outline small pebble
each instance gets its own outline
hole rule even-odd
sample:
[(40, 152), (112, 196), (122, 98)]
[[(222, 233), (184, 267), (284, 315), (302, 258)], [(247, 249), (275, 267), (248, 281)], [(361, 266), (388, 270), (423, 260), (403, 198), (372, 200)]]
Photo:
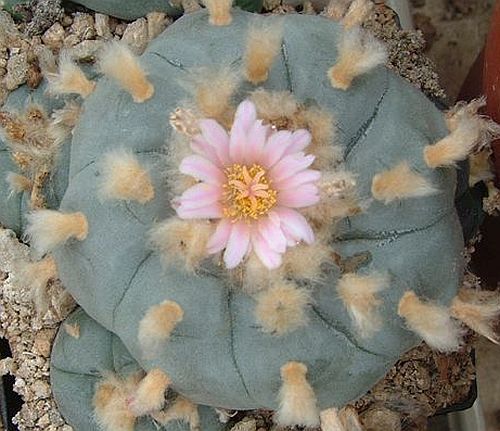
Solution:
[(127, 27), (127, 25), (123, 23), (120, 23), (116, 25), (115, 30), (115, 35), (119, 36), (119, 37), (123, 36), (124, 33)]
[(27, 52), (18, 52), (10, 57), (7, 63), (7, 72), (5, 76), (4, 81), (7, 90), (14, 90), (27, 81), (28, 69)]
[(69, 51), (72, 58), (77, 61), (94, 61), (97, 55), (97, 52), (101, 49), (104, 44), (103, 40), (86, 40), (76, 45), (71, 47)]
[(401, 416), (396, 412), (383, 407), (376, 406), (369, 409), (361, 415), (361, 421), (364, 426), (364, 431), (401, 431)]
[(145, 18), (141, 18), (128, 25), (123, 35), (122, 39), (131, 49), (135, 54), (139, 55), (143, 53), (146, 48), (149, 41), (148, 32), (148, 26), (147, 22)]
[(50, 386), (48, 383), (41, 380), (38, 380), (33, 383), (32, 388), (34, 395), (39, 398), (46, 398), (50, 396), (51, 392)]
[(96, 13), (95, 18), (95, 27), (97, 35), (105, 39), (109, 39), (113, 38), (110, 26), (110, 17), (106, 15), (102, 14)]
[(167, 26), (171, 24), (172, 20), (164, 13), (158, 12), (152, 12), (146, 15), (148, 30), (148, 38), (150, 41), (155, 38), (165, 30)]
[(231, 429), (231, 431), (256, 431), (256, 420), (252, 418), (244, 418), (243, 420), (234, 425)]
[(81, 13), (76, 13), (73, 19), (73, 22), (70, 27), (70, 32), (78, 37), (79, 41), (91, 39), (95, 37), (96, 33), (94, 25), (94, 19), (91, 14)]
[(43, 43), (53, 49), (59, 49), (62, 47), (65, 35), (65, 30), (60, 23), (56, 22), (43, 34), (42, 39)]
[(71, 16), (67, 15), (66, 14), (62, 20), (62, 23), (63, 27), (70, 27), (73, 22), (73, 20)]
[(76, 339), (79, 339), (80, 337), (80, 328), (79, 324), (75, 323), (73, 324), (65, 323), (64, 326), (64, 328), (67, 334)]

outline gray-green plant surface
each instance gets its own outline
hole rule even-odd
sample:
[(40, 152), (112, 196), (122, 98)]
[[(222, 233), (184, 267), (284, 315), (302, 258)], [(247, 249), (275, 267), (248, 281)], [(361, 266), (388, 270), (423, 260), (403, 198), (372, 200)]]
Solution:
[[(79, 309), (67, 318), (66, 323), (71, 325), (76, 324), (79, 328), (81, 336), (77, 339), (71, 336), (63, 329), (59, 331), (51, 357), (51, 381), (60, 412), (66, 417), (71, 419), (71, 424), (76, 430), (95, 431), (100, 429), (96, 421), (95, 416), (91, 407), (96, 385), (105, 373), (112, 372), (121, 377), (126, 377), (141, 370), (137, 363), (130, 355), (119, 339), (113, 334), (109, 332)], [(200, 407), (199, 413), (204, 425), (203, 430), (214, 431), (221, 428), (214, 410), (206, 407)], [(149, 418), (142, 418), (136, 425), (136, 431), (157, 431), (160, 427)], [(160, 429), (170, 431), (189, 431), (189, 424), (173, 421)]]
[[(172, 16), (177, 16), (181, 14), (180, 7), (167, 0), (144, 0), (140, 1), (132, 0), (76, 0), (76, 3), (83, 5), (92, 10), (127, 20), (132, 20), (144, 16), (150, 12), (164, 12)], [(262, 8), (263, 0), (236, 0), (234, 5), (244, 10), (252, 12), (259, 12)]]
[[(321, 408), (340, 406), (361, 396), (377, 382), (406, 350), (421, 342), (395, 313), (403, 291), (411, 289), (420, 295), (448, 305), (460, 284), (463, 271), (461, 253), (463, 246), (462, 233), (454, 203), (456, 172), (451, 168), (431, 170), (423, 162), (422, 149), (448, 134), (442, 113), (421, 93), (383, 66), (357, 79), (348, 91), (333, 90), (326, 74), (337, 58), (336, 43), (342, 30), (339, 25), (322, 17), (297, 15), (266, 18), (235, 10), (232, 24), (226, 27), (209, 26), (206, 11), (183, 16), (152, 43), (141, 59), (156, 90), (153, 98), (143, 104), (133, 104), (131, 96), (105, 77), (99, 80), (96, 90), (84, 103), (84, 111), (72, 138), (68, 186), (60, 205), (61, 211), (82, 211), (89, 221), (89, 234), (85, 242), (71, 241), (54, 252), (62, 281), (86, 313), (118, 337), (143, 370), (160, 367), (172, 378), (174, 389), (198, 404), (234, 409), (277, 408), (281, 366), (290, 360), (304, 362), (309, 368), (308, 376)], [(261, 332), (253, 315), (256, 301), (208, 267), (196, 274), (187, 273), (173, 263), (163, 264), (159, 255), (148, 247), (148, 234), (155, 223), (173, 215), (163, 162), (173, 130), (165, 119), (188, 96), (179, 82), (189, 76), (189, 70), (201, 66), (240, 65), (242, 60), (248, 23), (261, 19), (283, 19), (284, 36), (281, 52), (263, 86), (271, 90), (290, 90), (299, 102), (317, 104), (331, 111), (337, 119), (339, 144), (343, 147), (347, 168), (358, 175), (360, 196), (369, 197), (372, 176), (404, 160), (441, 190), (435, 195), (387, 204), (373, 201), (366, 213), (346, 219), (340, 226), (332, 248), (344, 258), (363, 253), (371, 258), (359, 273), (375, 271), (389, 275), (390, 288), (382, 293), (383, 328), (368, 339), (359, 338), (335, 289), (340, 274), (336, 265), (329, 266), (321, 281), (310, 285), (315, 302), (308, 308), (309, 325), (281, 337)], [(150, 170), (156, 193), (154, 200), (147, 204), (101, 201), (97, 198), (102, 153), (115, 148), (130, 148)], [(184, 311), (184, 320), (176, 327), (160, 356), (145, 361), (137, 339), (138, 325), (148, 308), (165, 300), (176, 301)], [(71, 392), (78, 398), (79, 378), (63, 374), (52, 382), (60, 403), (67, 403), (64, 413), (70, 423), (82, 424), (82, 408), (71, 408)], [(71, 340), (61, 336), (56, 344), (55, 361), (61, 369), (70, 369), (61, 362), (80, 360), (59, 354)], [(110, 337), (95, 337), (95, 349), (109, 350)], [(246, 83), (236, 100), (241, 102), (253, 87)], [(88, 378), (82, 385), (88, 393)]]
[[(4, 135), (0, 134), (0, 164), (2, 175), (0, 183), (0, 224), (21, 234), (26, 221), (24, 217), (29, 210), (29, 196), (25, 193), (16, 194), (11, 192), (5, 177), (7, 172), (19, 172), (18, 166), (14, 163)], [(44, 83), (35, 90), (30, 89), (26, 84), (10, 94), (5, 104), (1, 107), (0, 111), (18, 114), (22, 114), (30, 106), (36, 105), (43, 109), (48, 118), (53, 111), (63, 107), (65, 101), (61, 98), (55, 98), (47, 96), (47, 87)], [(52, 170), (50, 179), (45, 185), (44, 194), (49, 208), (57, 208), (66, 190), (68, 182), (71, 142), (69, 138), (61, 147)]]

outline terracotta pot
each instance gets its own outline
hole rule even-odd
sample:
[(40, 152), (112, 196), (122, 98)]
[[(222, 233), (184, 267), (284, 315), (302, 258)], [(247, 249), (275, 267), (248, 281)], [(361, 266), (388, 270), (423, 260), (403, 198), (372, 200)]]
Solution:
[[(483, 91), (487, 98), (487, 114), (496, 121), (500, 123), (500, 1), (497, 1), (492, 18), (490, 30), (487, 41), (485, 51), (485, 59), (483, 71)], [(497, 186), (500, 186), (500, 139), (492, 144), (493, 152), (493, 158), (496, 171), (496, 178)]]
[[(469, 73), (460, 92), (458, 100), (470, 100), (485, 95), (487, 96), (487, 105), (485, 113), (496, 121), (500, 123), (500, 0), (498, 0), (493, 13), (488, 37), (485, 49), (481, 52)], [(498, 265), (498, 258), (500, 254), (500, 217), (487, 216), (481, 227), (483, 238), (473, 255), (472, 266), (473, 271), (479, 275), (483, 282), (483, 287), (494, 289), (500, 281), (500, 265)], [(496, 184), (500, 186), (500, 140), (492, 144), (494, 153), (493, 158), (496, 171)]]

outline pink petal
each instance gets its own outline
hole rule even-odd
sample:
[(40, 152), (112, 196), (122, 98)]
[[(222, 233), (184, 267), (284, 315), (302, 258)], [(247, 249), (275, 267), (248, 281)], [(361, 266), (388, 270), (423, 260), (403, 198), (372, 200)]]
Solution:
[(204, 137), (200, 134), (193, 137), (190, 144), (191, 149), (197, 154), (206, 158), (216, 165), (220, 167), (220, 162), (217, 156), (215, 149), (208, 143)]
[(235, 114), (235, 118), (231, 129), (229, 147), (229, 152), (230, 158), (233, 163), (245, 163), (246, 147), (248, 143), (247, 137), (250, 130), (256, 120), (256, 109), (253, 103), (247, 100), (245, 100), (239, 105)]
[(223, 259), (227, 268), (230, 269), (235, 268), (242, 260), (248, 250), (250, 242), (250, 227), (246, 222), (240, 221), (233, 224), (227, 243)]
[(294, 189), (304, 184), (318, 181), (321, 177), (321, 172), (314, 170), (308, 169), (298, 173), (294, 176), (273, 184), (272, 187), (276, 190), (283, 190)]
[(287, 148), (285, 153), (286, 155), (296, 153), (302, 151), (310, 144), (311, 140), (311, 135), (309, 131), (304, 129), (300, 129), (293, 132), (291, 139), (291, 144)]
[(260, 164), (261, 157), (270, 127), (266, 125), (263, 125), (261, 120), (256, 120), (253, 124), (247, 134), (246, 139), (246, 145), (244, 151), (244, 159), (245, 163), (251, 165), (255, 163)]
[(263, 165), (267, 168), (269, 168), (279, 161), (285, 153), (286, 150), (291, 143), (291, 139), (292, 133), (289, 131), (278, 131), (271, 136), (268, 140), (265, 147), (265, 153), (263, 157)]
[(288, 155), (283, 158), (275, 165), (269, 170), (269, 177), (275, 184), (290, 177), (303, 170), (307, 169), (314, 161), (315, 157), (312, 155), (308, 155), (306, 156), (302, 153), (297, 153)]
[(221, 166), (227, 166), (230, 164), (229, 155), (229, 138), (225, 129), (213, 119), (203, 119), (198, 122), (203, 136), (213, 149), (214, 149)]
[(277, 200), (279, 205), (292, 208), (301, 208), (310, 206), (315, 204), (319, 202), (319, 196), (317, 187), (313, 184), (308, 183), (296, 189), (293, 189), (281, 191), (278, 194)]
[(259, 220), (258, 226), (258, 230), (261, 236), (266, 240), (268, 244), (271, 249), (278, 253), (285, 253), (287, 245), (287, 240), (280, 227), (281, 226), (275, 224), (271, 218), (267, 217)]
[(245, 148), (247, 144), (247, 135), (245, 130), (240, 127), (236, 127), (233, 125), (230, 136), (230, 146), (229, 151), (231, 163), (243, 164), (245, 160)]
[(283, 225), (282, 230), (284, 234), (287, 239), (287, 246), (289, 247), (293, 247), (297, 245), (299, 241), (296, 240), (291, 232), (284, 226)]
[(191, 209), (203, 207), (216, 202), (221, 199), (222, 191), (222, 187), (204, 183), (200, 183), (191, 187), (184, 192), (177, 201), (182, 206), (186, 209)]
[(218, 224), (216, 229), (213, 235), (209, 239), (207, 243), (207, 250), (209, 254), (217, 253), (221, 251), (225, 248), (232, 230), (233, 223), (227, 218), (223, 218)]
[(295, 210), (283, 207), (277, 207), (274, 211), (279, 215), (282, 227), (290, 234), (295, 241), (299, 242), (303, 240), (310, 245), (314, 242), (314, 234), (311, 227), (305, 218), (305, 217)]
[(233, 126), (236, 125), (243, 128), (245, 130), (249, 130), (257, 118), (256, 108), (252, 101), (246, 100), (240, 103), (235, 114), (234, 123), (233, 121)]
[(272, 210), (268, 212), (268, 216), (271, 221), (275, 224), (279, 226), (280, 226), (280, 219), (279, 214)]
[(179, 168), (180, 172), (210, 184), (220, 185), (226, 182), (226, 177), (222, 171), (206, 158), (199, 155), (192, 155), (184, 158), (182, 161)]
[(221, 204), (217, 202), (210, 205), (203, 207), (192, 209), (188, 209), (182, 206), (184, 205), (179, 206), (176, 210), (178, 216), (183, 219), (202, 219), (223, 218), (223, 212)]
[(254, 231), (252, 234), (252, 241), (253, 249), (258, 257), (265, 266), (269, 269), (274, 269), (279, 267), (282, 262), (282, 258), (281, 254), (271, 249), (268, 243), (258, 232)]

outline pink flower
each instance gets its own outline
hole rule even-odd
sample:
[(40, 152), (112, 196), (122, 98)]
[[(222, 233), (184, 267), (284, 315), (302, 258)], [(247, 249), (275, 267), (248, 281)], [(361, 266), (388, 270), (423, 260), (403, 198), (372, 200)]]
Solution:
[(239, 105), (229, 136), (224, 128), (212, 119), (204, 119), (199, 122), (201, 133), (192, 139), (191, 147), (195, 154), (182, 159), (180, 171), (197, 179), (198, 183), (187, 190), (174, 202), (178, 216), (183, 219), (220, 219), (215, 232), (209, 240), (207, 250), (211, 254), (224, 250), (223, 258), (227, 268), (235, 268), (250, 251), (254, 251), (265, 266), (272, 269), (281, 265), (283, 252), (302, 241), (311, 244), (314, 240), (314, 234), (306, 219), (296, 210), (316, 204), (319, 200), (318, 190), (315, 183), (320, 179), (320, 172), (309, 168), (315, 157), (302, 152), (311, 142), (311, 135), (307, 130), (285, 131), (275, 131), (256, 118), (256, 108), (252, 102), (244, 101)]

